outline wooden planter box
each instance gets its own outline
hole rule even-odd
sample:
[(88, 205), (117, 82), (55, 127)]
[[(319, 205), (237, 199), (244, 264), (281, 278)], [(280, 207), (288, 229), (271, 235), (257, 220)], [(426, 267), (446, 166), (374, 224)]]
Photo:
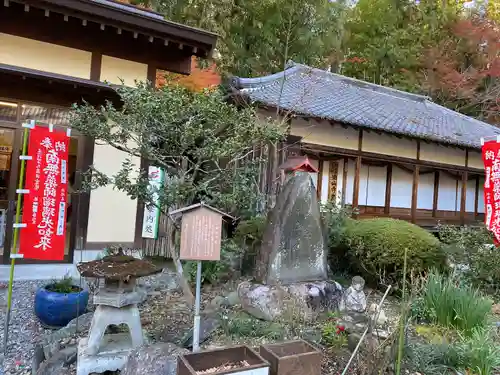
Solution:
[[(218, 375), (223, 374), (246, 375), (269, 375), (269, 363), (253, 350), (246, 346), (235, 346), (226, 348), (182, 355), (178, 357), (178, 362), (177, 375)], [(208, 372), (207, 370), (234, 363), (238, 363), (245, 360), (249, 365), (230, 369), (223, 369)]]
[(320, 375), (321, 371), (322, 353), (310, 344), (303, 340), (296, 340), (277, 344), (263, 345), (260, 348), (260, 354), (265, 360), (269, 361), (271, 368), (270, 375)]

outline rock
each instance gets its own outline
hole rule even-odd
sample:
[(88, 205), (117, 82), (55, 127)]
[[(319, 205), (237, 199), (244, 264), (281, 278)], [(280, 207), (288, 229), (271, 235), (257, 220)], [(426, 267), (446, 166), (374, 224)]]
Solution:
[(211, 306), (217, 309), (221, 307), (222, 306), (227, 306), (229, 305), (226, 297), (220, 296), (215, 296), (210, 303)]
[(240, 303), (240, 301), (237, 290), (232, 292), (230, 292), (226, 297), (227, 301), (229, 306), (234, 306)]
[(244, 310), (251, 315), (259, 319), (270, 321), (272, 321), (279, 317), (283, 313), (285, 293), (279, 286), (273, 286), (256, 284), (252, 284), (248, 282), (243, 282), (239, 284), (237, 291), (239, 299)]
[(178, 347), (170, 343), (161, 343), (159, 344), (144, 346), (134, 349), (130, 354), (128, 358), (127, 363), (121, 373), (121, 375), (134, 375), (138, 374), (145, 375), (177, 375), (177, 355), (189, 353), (189, 351)]
[(70, 338), (78, 333), (83, 333), (88, 331), (90, 327), (92, 320), (93, 316), (93, 312), (90, 312), (83, 315), (70, 321), (68, 325), (58, 330), (47, 336), (43, 337), (42, 342), (43, 350), (45, 358), (48, 359), (61, 349), (61, 342)]
[(308, 173), (299, 172), (289, 177), (278, 196), (275, 206), (269, 214), (266, 228), (264, 232), (261, 250), (263, 254), (269, 254), (269, 259), (264, 267), (259, 267), (262, 273), (258, 275), (258, 281), (265, 284), (277, 284), (286, 285), (314, 280), (326, 280), (328, 267), (327, 260), (327, 253), (316, 189)]
[(32, 374), (36, 374), (37, 371), (42, 363), (45, 359), (45, 357), (43, 347), (41, 344), (36, 344), (34, 348), (34, 353), (32, 361)]
[(316, 317), (322, 309), (333, 310), (337, 310), (342, 293), (341, 289), (338, 289), (336, 284), (323, 281), (324, 282), (298, 283), (292, 284), (285, 288), (288, 293), (292, 297), (293, 309), (305, 319), (310, 319)]
[[(200, 344), (207, 340), (214, 331), (219, 327), (220, 323), (218, 319), (211, 317), (200, 317), (200, 333), (199, 342)], [(192, 348), (193, 344), (193, 329), (190, 329), (187, 333), (182, 340), (182, 346), (185, 348)]]
[(364, 312), (367, 306), (366, 296), (363, 290), (365, 282), (363, 278), (359, 276), (355, 276), (352, 280), (352, 284), (343, 294), (339, 307), (341, 311)]
[(66, 348), (54, 354), (52, 357), (41, 364), (36, 373), (36, 375), (69, 375), (70, 373), (69, 366), (76, 361), (77, 351), (77, 346)]

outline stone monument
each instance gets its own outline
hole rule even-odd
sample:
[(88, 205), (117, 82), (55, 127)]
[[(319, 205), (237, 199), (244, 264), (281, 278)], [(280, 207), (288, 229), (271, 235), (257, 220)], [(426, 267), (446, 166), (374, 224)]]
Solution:
[(323, 280), (327, 280), (327, 254), (325, 237), (323, 233), (320, 210), (315, 187), (309, 173), (301, 168), (288, 175), (274, 207), (269, 215), (267, 226), (264, 233), (261, 250), (263, 254), (269, 254), (267, 268), (260, 281), (266, 284), (278, 284), (287, 285), (300, 282), (307, 282)]
[(275, 297), (281, 295), (291, 300), (296, 307), (307, 316), (314, 317), (321, 308), (337, 309), (342, 289), (338, 283), (331, 283), (327, 281), (328, 276), (327, 251), (317, 193), (310, 174), (318, 171), (311, 164), (306, 156), (290, 157), (281, 167), (284, 184), (277, 198), (275, 206), (269, 214), (260, 251), (256, 279), (261, 284), (247, 285), (240, 285), (238, 293), (242, 306), (247, 312), (261, 319), (273, 320), (279, 316), (279, 311), (285, 304)]
[[(149, 262), (121, 254), (112, 256), (107, 256), (102, 259), (78, 264), (77, 268), (83, 277), (104, 278), (104, 286), (100, 288), (94, 297), (94, 303), (96, 307), (91, 324), (88, 337), (80, 340), (78, 346), (77, 375), (88, 375), (95, 372), (100, 373), (107, 371), (114, 371), (122, 369), (125, 364), (131, 350), (142, 345), (144, 341), (143, 336), (139, 311), (137, 305), (145, 299), (147, 293), (135, 286), (137, 278), (161, 272), (161, 268), (155, 266)], [(108, 325), (127, 325), (130, 333), (105, 334)]]

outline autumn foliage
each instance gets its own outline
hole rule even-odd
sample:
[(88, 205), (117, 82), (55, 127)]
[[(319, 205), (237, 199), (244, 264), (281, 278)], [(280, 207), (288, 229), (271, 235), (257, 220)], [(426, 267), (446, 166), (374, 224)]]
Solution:
[(160, 87), (167, 83), (177, 83), (193, 91), (200, 91), (207, 88), (211, 88), (217, 86), (221, 83), (221, 78), (217, 71), (215, 64), (213, 62), (208, 68), (202, 68), (196, 58), (192, 58), (191, 75), (184, 75), (161, 71), (157, 72), (157, 79), (156, 83), (157, 87)]
[(441, 41), (438, 45), (428, 49), (424, 56), (424, 68), (422, 73), (423, 85), (428, 91), (430, 95), (448, 106), (463, 112), (493, 123), (497, 122), (500, 99), (500, 87), (499, 83), (500, 71), (500, 27), (490, 19), (478, 18), (463, 19), (450, 26), (450, 33), (451, 37)]

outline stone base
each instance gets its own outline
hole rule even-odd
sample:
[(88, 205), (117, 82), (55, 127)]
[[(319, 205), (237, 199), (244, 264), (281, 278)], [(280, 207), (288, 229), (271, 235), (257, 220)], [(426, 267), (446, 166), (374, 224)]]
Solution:
[(88, 375), (92, 373), (103, 373), (106, 371), (112, 371), (121, 370), (125, 365), (132, 348), (129, 333), (122, 333), (118, 334), (104, 335), (99, 353), (95, 355), (90, 355), (86, 353), (87, 344), (88, 338), (82, 338), (79, 342), (78, 346), (77, 369), (77, 375)]

